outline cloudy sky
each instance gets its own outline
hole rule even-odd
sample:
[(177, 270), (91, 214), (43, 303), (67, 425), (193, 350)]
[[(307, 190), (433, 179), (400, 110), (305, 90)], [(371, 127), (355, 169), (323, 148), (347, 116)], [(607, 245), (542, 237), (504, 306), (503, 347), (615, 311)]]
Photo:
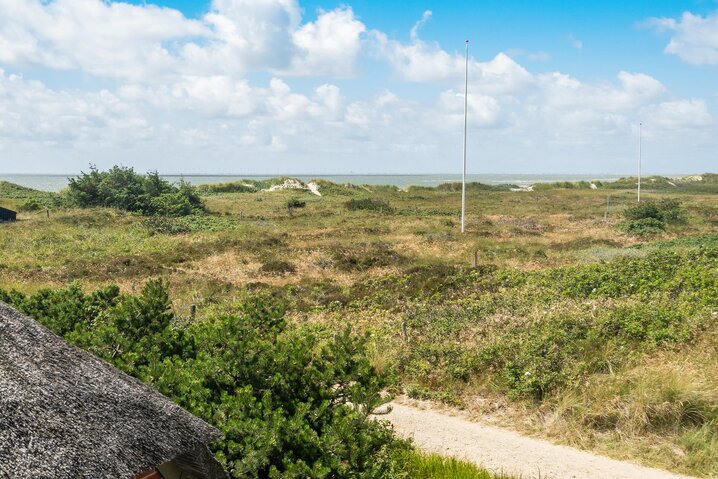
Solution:
[(128, 3), (97, 0), (0, 0), (0, 173), (74, 173), (93, 163), (103, 167), (119, 164), (166, 173), (308, 174), (355, 173), (442, 173), (460, 170), (463, 112), (464, 39), (470, 39), (469, 90), (469, 171), (491, 173), (632, 173), (637, 150), (637, 123), (643, 122), (645, 170), (657, 173), (718, 172), (718, 1), (606, 0), (599, 2), (478, 0), (409, 2), (392, 0), (305, 1), (293, 0), (135, 0)]

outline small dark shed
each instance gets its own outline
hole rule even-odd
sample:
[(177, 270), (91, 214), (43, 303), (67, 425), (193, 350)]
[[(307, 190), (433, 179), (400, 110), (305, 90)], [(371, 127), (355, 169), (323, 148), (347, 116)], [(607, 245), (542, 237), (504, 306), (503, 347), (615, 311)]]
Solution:
[(35, 321), (0, 302), (0, 478), (27, 479), (45, 478), (62, 479), (126, 479), (141, 478), (164, 479), (226, 479), (227, 475), (205, 445), (220, 435), (219, 431), (137, 380), (125, 374), (91, 354), (69, 344)]
[(0, 207), (0, 222), (11, 221), (15, 221), (17, 213), (14, 211), (6, 208)]

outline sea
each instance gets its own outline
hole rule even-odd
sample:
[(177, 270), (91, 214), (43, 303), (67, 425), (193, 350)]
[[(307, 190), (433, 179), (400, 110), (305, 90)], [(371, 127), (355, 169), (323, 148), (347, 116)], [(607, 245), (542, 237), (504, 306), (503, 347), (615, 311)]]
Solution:
[[(461, 174), (434, 174), (416, 175), (410, 174), (388, 175), (381, 174), (371, 175), (286, 175), (306, 182), (315, 179), (323, 179), (342, 184), (350, 183), (357, 185), (391, 185), (403, 188), (410, 186), (436, 186), (443, 183), (461, 181)], [(597, 174), (467, 174), (467, 182), (479, 182), (492, 185), (505, 184), (511, 184), (523, 187), (538, 183), (593, 181), (614, 181), (627, 175)], [(66, 187), (72, 175), (4, 174), (0, 174), (0, 181), (6, 181), (42, 191), (57, 192)], [(161, 176), (167, 180), (174, 183), (183, 180), (195, 185), (224, 183), (248, 179), (260, 180), (274, 178), (281, 175), (189, 175), (174, 174)]]

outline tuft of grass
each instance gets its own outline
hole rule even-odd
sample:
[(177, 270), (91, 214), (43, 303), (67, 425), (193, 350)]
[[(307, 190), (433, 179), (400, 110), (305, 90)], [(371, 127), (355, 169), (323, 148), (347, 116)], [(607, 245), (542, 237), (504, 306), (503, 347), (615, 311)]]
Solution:
[(407, 469), (407, 477), (414, 479), (511, 479), (511, 477), (503, 474), (493, 474), (484, 469), (478, 467), (474, 464), (451, 457), (445, 457), (435, 454), (424, 453), (416, 451), (411, 451), (406, 459)]
[(679, 433), (698, 428), (710, 428), (718, 419), (718, 391), (689, 368), (669, 364), (637, 368), (620, 375), (599, 376), (591, 379), (578, 398), (575, 411), (585, 424), (599, 430), (613, 430), (630, 435)]

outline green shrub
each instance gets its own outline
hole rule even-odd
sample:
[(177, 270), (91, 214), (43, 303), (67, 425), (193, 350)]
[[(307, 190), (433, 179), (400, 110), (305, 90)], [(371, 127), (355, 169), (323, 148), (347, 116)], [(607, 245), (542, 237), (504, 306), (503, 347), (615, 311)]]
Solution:
[(378, 198), (363, 198), (361, 199), (352, 199), (346, 202), (345, 201), (345, 206), (348, 210), (353, 211), (366, 210), (370, 211), (391, 212), (392, 208), (385, 200)]
[(188, 324), (178, 321), (171, 308), (165, 281), (155, 280), (147, 283), (139, 295), (122, 295), (115, 285), (86, 296), (77, 285), (63, 290), (45, 290), (30, 297), (0, 290), (0, 298), (41, 322), (77, 345), (87, 349), (152, 387), (218, 428), (223, 435), (210, 446), (231, 477), (373, 479), (385, 478), (404, 467), (397, 462), (395, 451), (406, 449), (406, 443), (396, 440), (386, 424), (370, 419), (370, 413), (383, 402), (379, 393), (387, 387), (387, 378), (377, 373), (366, 357), (366, 337), (353, 335), (347, 330), (338, 333), (315, 326), (294, 326), (284, 320), (285, 306), (275, 298), (248, 297), (238, 306), (236, 314), (201, 318)]
[(18, 206), (18, 211), (29, 212), (33, 212), (38, 211), (46, 207), (36, 199), (32, 198), (25, 201)]
[(651, 217), (647, 218), (643, 218), (629, 221), (618, 226), (620, 230), (628, 234), (641, 237), (647, 237), (659, 235), (665, 232), (665, 224), (663, 221)]
[(294, 198), (287, 200), (287, 208), (293, 209), (296, 208), (302, 208), (306, 207), (306, 201), (304, 201)]
[(80, 177), (70, 179), (66, 195), (69, 203), (83, 208), (94, 207), (107, 207), (147, 215), (182, 216), (204, 212), (204, 205), (194, 188), (182, 180), (177, 187), (161, 178), (157, 172), (151, 172), (146, 175), (137, 174), (132, 168), (120, 167), (116, 166), (106, 172), (102, 172), (92, 165), (88, 173), (82, 173)]
[(650, 200), (641, 202), (624, 210), (623, 215), (627, 220), (632, 220), (653, 219), (667, 223), (675, 223), (681, 221), (682, 218), (680, 202), (672, 199), (663, 199), (659, 201), (652, 201)]

